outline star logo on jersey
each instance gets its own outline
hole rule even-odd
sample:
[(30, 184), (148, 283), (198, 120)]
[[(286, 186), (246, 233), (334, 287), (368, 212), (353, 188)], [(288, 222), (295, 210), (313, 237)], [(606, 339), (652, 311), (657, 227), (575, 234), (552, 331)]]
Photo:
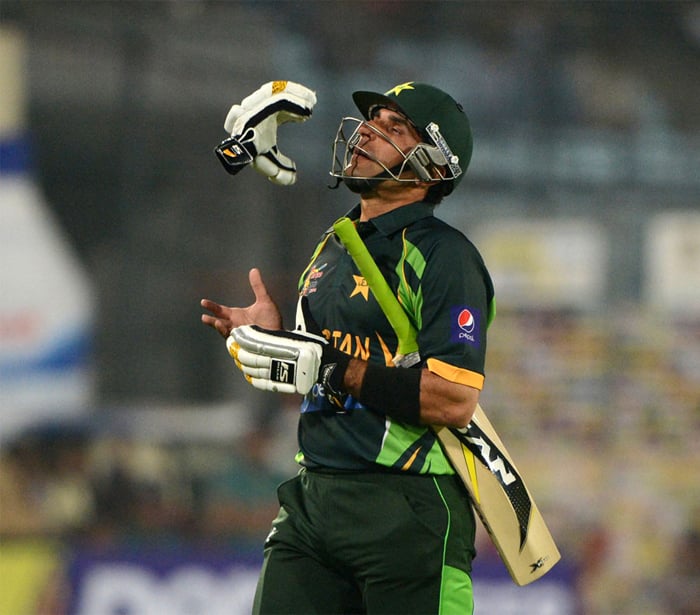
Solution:
[(405, 90), (411, 90), (415, 89), (413, 86), (413, 82), (407, 82), (396, 86), (388, 91), (387, 91), (385, 95), (393, 95), (398, 97), (401, 92)]
[(359, 294), (363, 296), (366, 302), (368, 301), (369, 293), (369, 287), (364, 277), (357, 275), (353, 275), (353, 278), (356, 285), (351, 294), (350, 297), (351, 298)]

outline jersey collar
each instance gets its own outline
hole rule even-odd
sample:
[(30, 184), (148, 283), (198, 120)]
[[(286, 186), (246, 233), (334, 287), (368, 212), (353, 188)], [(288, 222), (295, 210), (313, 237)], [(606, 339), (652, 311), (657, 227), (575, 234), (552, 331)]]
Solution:
[[(385, 236), (389, 236), (423, 218), (434, 216), (434, 205), (423, 202), (417, 202), (399, 207), (385, 214), (375, 217), (367, 222), (372, 225)], [(346, 216), (352, 220), (358, 220), (360, 216), (360, 206), (358, 203)]]

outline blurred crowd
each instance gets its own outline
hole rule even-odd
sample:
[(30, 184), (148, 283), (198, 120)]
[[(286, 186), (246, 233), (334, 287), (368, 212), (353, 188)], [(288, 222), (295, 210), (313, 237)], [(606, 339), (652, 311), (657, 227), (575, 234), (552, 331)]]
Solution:
[[(281, 468), (271, 447), (275, 444), (275, 432), (260, 424), (224, 445), (216, 442), (178, 441), (163, 442), (103, 427), (88, 417), (78, 421), (51, 422), (30, 427), (3, 448), (0, 466), (0, 537), (5, 538), (35, 536), (60, 537), (79, 544), (100, 547), (117, 547), (128, 543), (156, 546), (196, 541), (224, 546), (230, 544), (238, 548), (259, 547), (276, 513), (275, 488), (294, 471), (290, 458), (287, 468)], [(206, 410), (202, 409), (202, 417), (206, 421)]]
[(483, 401), (524, 472), (566, 555), (577, 562), (581, 594), (586, 613), (609, 615), (637, 613), (681, 615), (700, 614), (700, 549), (700, 492), (696, 471), (700, 461), (700, 318), (672, 319), (634, 305), (615, 313), (585, 314), (557, 311), (501, 311), (489, 333), (488, 375)]

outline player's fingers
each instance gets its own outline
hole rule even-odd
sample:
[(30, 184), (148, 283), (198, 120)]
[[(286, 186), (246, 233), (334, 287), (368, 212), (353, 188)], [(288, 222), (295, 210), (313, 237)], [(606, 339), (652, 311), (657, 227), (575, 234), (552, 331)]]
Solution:
[(202, 323), (215, 329), (221, 336), (225, 338), (229, 335), (232, 328), (233, 328), (231, 322), (228, 320), (222, 320), (206, 314), (201, 314), (201, 321)]
[(215, 328), (216, 318), (207, 314), (202, 314), (201, 317), (201, 322), (206, 325)]
[(213, 301), (206, 299), (202, 299), (200, 302), (201, 307), (205, 309), (215, 315), (221, 316), (226, 308), (222, 305)]
[(249, 273), (249, 282), (255, 296), (256, 301), (265, 301), (269, 300), (269, 296), (260, 272), (258, 268), (252, 268)]
[(230, 334), (233, 327), (231, 322), (227, 320), (216, 319), (215, 324), (214, 322), (214, 327), (219, 333), (222, 337), (227, 338)]
[(221, 321), (227, 329), (227, 333), (232, 328), (236, 313), (241, 311), (239, 308), (233, 308), (222, 305), (207, 299), (204, 299), (200, 301), (202, 307), (212, 313), (202, 315), (202, 319), (205, 324), (209, 324), (216, 327), (219, 331), (219, 327), (215, 325), (217, 320)]

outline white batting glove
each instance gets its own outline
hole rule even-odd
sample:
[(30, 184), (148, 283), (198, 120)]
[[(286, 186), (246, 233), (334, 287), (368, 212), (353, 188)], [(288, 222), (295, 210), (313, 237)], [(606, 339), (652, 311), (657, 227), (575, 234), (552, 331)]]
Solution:
[(226, 343), (229, 352), (250, 383), (258, 389), (277, 392), (307, 394), (315, 384), (319, 383), (318, 394), (325, 397), (340, 411), (344, 411), (344, 405), (348, 395), (343, 390), (343, 380), (350, 361), (350, 356), (334, 348), (321, 334), (320, 328), (311, 315), (307, 297), (301, 296), (297, 306), (295, 331), (270, 331), (251, 324), (233, 329)]
[(266, 176), (273, 182), (282, 185), (290, 185), (296, 182), (296, 165), (292, 160), (280, 152), (277, 146), (277, 129), (279, 125), (292, 121), (303, 122), (309, 118), (316, 103), (316, 96), (313, 91), (300, 84), (287, 81), (273, 81), (265, 84), (239, 104), (234, 104), (228, 113), (223, 127), (232, 135), (220, 144), (215, 150), (225, 169), (231, 174), (235, 174), (250, 163), (257, 171)]
[(249, 382), (257, 389), (285, 393), (299, 393), (303, 395), (309, 392), (318, 378), (323, 356), (323, 348), (329, 343), (322, 337), (304, 332), (278, 331), (266, 330), (254, 325), (245, 325), (233, 329), (226, 343), (228, 351)]

